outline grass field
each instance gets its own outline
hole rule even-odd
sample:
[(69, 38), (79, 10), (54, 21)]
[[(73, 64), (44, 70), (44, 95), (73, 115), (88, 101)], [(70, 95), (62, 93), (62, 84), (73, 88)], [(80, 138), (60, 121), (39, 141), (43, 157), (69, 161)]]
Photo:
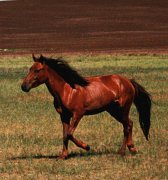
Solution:
[(56, 161), (56, 158), (60, 153), (62, 149), (62, 128), (60, 119), (53, 106), (52, 99), (45, 86), (41, 86), (26, 94), (21, 91), (20, 86), (23, 78), (26, 74), (28, 69), (32, 63), (31, 56), (22, 56), (10, 57), (8, 56), (0, 57), (0, 178), (7, 179), (87, 179), (168, 179), (168, 55), (155, 55), (151, 56), (147, 55), (112, 56), (108, 55), (89, 56), (64, 56), (73, 67), (75, 67), (83, 76), (111, 74), (121, 74), (129, 78), (133, 78), (146, 88), (151, 93), (153, 101), (150, 136), (150, 142), (146, 141), (140, 128), (136, 109), (132, 105), (131, 114), (131, 118), (134, 122), (134, 126), (133, 135), (135, 144), (138, 150), (137, 154), (133, 156), (127, 151), (126, 156), (122, 157), (116, 153), (121, 144), (123, 136), (122, 125), (105, 113), (93, 116), (85, 116), (79, 125), (75, 135), (87, 143), (91, 146), (91, 152), (86, 152), (78, 148), (71, 142), (69, 147), (70, 157), (67, 161)]

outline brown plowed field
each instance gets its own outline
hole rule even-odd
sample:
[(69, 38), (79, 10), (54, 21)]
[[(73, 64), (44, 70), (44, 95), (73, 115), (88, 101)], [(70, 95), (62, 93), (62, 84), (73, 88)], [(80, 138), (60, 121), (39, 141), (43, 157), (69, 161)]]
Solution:
[(0, 2), (0, 54), (9, 53), (37, 52), (72, 53), (76, 53), (80, 52), (87, 53), (105, 53), (129, 53), (168, 53), (168, 0), (117, 0), (40, 0), (17, 0), (19, 1), (4, 2)]

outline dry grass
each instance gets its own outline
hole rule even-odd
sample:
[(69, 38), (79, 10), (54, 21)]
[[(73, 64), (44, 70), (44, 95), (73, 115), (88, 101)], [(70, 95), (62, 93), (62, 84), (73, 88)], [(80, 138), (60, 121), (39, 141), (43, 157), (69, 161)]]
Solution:
[(130, 155), (128, 151), (125, 157), (119, 157), (116, 153), (121, 143), (123, 135), (122, 132), (122, 126), (108, 115), (104, 113), (93, 116), (88, 116), (84, 117), (75, 133), (76, 136), (85, 141), (91, 146), (91, 152), (86, 152), (78, 148), (71, 143), (69, 148), (70, 152), (70, 158), (65, 161), (56, 161), (56, 158), (62, 150), (62, 129), (59, 117), (52, 104), (52, 98), (49, 94), (44, 86), (34, 89), (28, 94), (23, 93), (20, 89), (21, 80), (24, 76), (28, 68), (31, 64), (31, 57), (0, 57), (0, 64), (0, 132), (0, 177), (3, 179), (90, 179), (168, 179), (168, 125), (167, 121), (168, 113), (168, 56), (137, 56), (111, 56), (105, 55), (103, 56), (70, 56), (65, 58), (84, 75), (90, 75), (119, 73), (129, 77), (134, 78), (148, 90), (152, 95), (153, 99), (151, 137), (149, 142), (146, 141), (139, 126), (137, 114), (134, 105), (131, 110), (131, 117), (134, 122), (134, 140), (139, 152), (134, 156)]

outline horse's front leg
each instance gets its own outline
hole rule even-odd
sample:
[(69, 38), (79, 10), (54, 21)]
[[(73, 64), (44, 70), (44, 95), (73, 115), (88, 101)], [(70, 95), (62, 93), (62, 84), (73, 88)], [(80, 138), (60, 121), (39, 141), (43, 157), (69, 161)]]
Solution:
[(68, 144), (70, 139), (73, 143), (74, 143), (79, 147), (84, 149), (88, 151), (90, 150), (90, 146), (80, 140), (77, 140), (73, 135), (74, 132), (82, 116), (73, 116), (71, 123), (70, 122), (70, 117), (63, 114), (61, 114), (61, 118), (63, 127), (63, 147), (62, 154), (57, 158), (60, 159), (67, 159), (68, 157)]
[(57, 158), (60, 159), (67, 159), (68, 155), (68, 144), (69, 140), (68, 135), (70, 124), (70, 118), (71, 118), (68, 114), (64, 113), (61, 113), (60, 115), (62, 123), (63, 129), (63, 147), (61, 155)]
[(69, 140), (68, 135), (69, 128), (69, 124), (65, 123), (67, 122), (62, 122), (63, 126), (63, 147), (62, 154), (57, 158), (60, 159), (67, 159), (68, 155), (68, 144)]
[(74, 114), (70, 125), (68, 135), (68, 139), (72, 141), (74, 143), (79, 147), (84, 149), (88, 151), (90, 150), (90, 146), (83, 142), (83, 141), (76, 139), (73, 135), (73, 134), (76, 129), (78, 124), (82, 117), (82, 115)]

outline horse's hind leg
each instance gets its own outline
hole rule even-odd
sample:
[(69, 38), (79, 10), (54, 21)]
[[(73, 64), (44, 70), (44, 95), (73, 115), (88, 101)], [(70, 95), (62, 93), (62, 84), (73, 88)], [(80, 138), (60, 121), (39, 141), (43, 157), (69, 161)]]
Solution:
[(132, 132), (133, 122), (127, 117), (123, 118), (125, 119), (123, 123), (122, 122), (123, 126), (124, 136), (123, 143), (121, 147), (118, 152), (119, 154), (124, 155), (125, 155), (126, 147), (127, 146), (130, 152), (135, 153), (136, 153), (136, 150), (133, 143), (132, 136)]
[(135, 153), (136, 153), (136, 150), (133, 143), (132, 136), (133, 123), (129, 118), (129, 112), (130, 108), (126, 107), (128, 108), (124, 109), (123, 114), (123, 119), (121, 123), (123, 124), (124, 137), (122, 146), (121, 147), (118, 152), (119, 154), (124, 155), (126, 150), (126, 146), (127, 146), (130, 152)]
[(128, 137), (127, 133), (126, 128), (127, 130), (127, 125), (126, 121), (127, 123), (125, 116), (124, 109), (121, 107), (120, 107), (119, 103), (115, 102), (117, 103), (113, 103), (108, 107), (107, 108), (107, 112), (112, 116), (118, 121), (123, 124), (124, 130), (124, 138), (123, 143), (121, 147), (118, 152), (119, 154), (124, 155), (126, 150), (127, 142), (127, 138), (128, 140), (127, 135)]
[(111, 104), (111, 106), (107, 108), (107, 112), (108, 112), (117, 120), (123, 125), (124, 137), (122, 145), (118, 152), (119, 154), (124, 155), (126, 150), (126, 147), (128, 147), (131, 152), (136, 152), (136, 148), (135, 150), (132, 139), (132, 133), (133, 123), (129, 118), (129, 111), (130, 107), (125, 108), (123, 107), (121, 108), (118, 103), (115, 103)]
[(127, 142), (127, 146), (130, 152), (135, 153), (136, 153), (136, 148), (134, 146), (132, 138), (132, 131), (133, 127), (133, 123), (129, 118), (129, 123), (128, 128), (129, 130)]

